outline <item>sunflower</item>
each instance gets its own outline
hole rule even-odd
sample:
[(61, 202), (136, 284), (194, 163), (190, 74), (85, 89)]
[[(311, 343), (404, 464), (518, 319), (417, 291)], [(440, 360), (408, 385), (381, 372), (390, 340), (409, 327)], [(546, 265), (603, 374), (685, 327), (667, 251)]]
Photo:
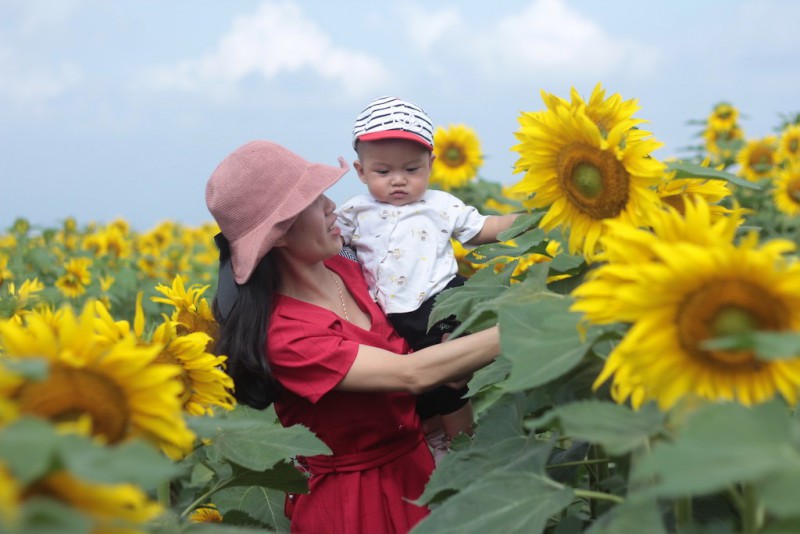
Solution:
[[(756, 233), (751, 233), (738, 246), (729, 241), (713, 239), (710, 220), (705, 227), (690, 227), (687, 221), (683, 234), (708, 232), (707, 237), (690, 240), (670, 238), (660, 239), (660, 234), (672, 224), (654, 230), (655, 240), (644, 238), (653, 259), (606, 264), (596, 270), (594, 275), (573, 293), (577, 300), (572, 309), (586, 312), (589, 320), (604, 322), (615, 320), (632, 323), (630, 330), (611, 354), (595, 384), (595, 388), (612, 378), (612, 393), (618, 403), (630, 400), (637, 409), (645, 400), (656, 400), (662, 409), (669, 409), (684, 397), (698, 397), (713, 400), (736, 400), (746, 405), (764, 402), (779, 394), (790, 404), (796, 403), (800, 376), (800, 358), (763, 361), (748, 349), (707, 349), (703, 343), (713, 338), (759, 331), (786, 332), (798, 331), (800, 323), (800, 263), (785, 258), (783, 254), (795, 250), (791, 241), (777, 240), (759, 246)], [(614, 283), (617, 304), (612, 317), (599, 308), (608, 302), (608, 283)], [(677, 214), (673, 209), (664, 219), (674, 218)], [(613, 241), (617, 236), (611, 233), (606, 240)], [(648, 235), (647, 230), (630, 230)]]
[(718, 159), (723, 160), (728, 160), (734, 158), (744, 138), (744, 132), (738, 125), (734, 125), (731, 129), (725, 130), (717, 130), (709, 128), (704, 131), (703, 136), (705, 140), (705, 147), (707, 152)]
[(77, 318), (70, 307), (65, 307), (54, 313), (48, 310), (38, 310), (28, 315), (23, 325), (11, 320), (0, 322), (0, 348), (10, 359), (45, 358), (49, 364), (49, 373), (46, 379), (39, 381), (27, 380), (7, 393), (7, 398), (16, 403), (21, 413), (34, 415), (59, 423), (70, 423), (87, 416), (91, 419), (91, 433), (108, 443), (116, 443), (135, 436), (143, 437), (173, 452), (172, 457), (176, 457), (178, 451), (189, 452), (195, 437), (185, 424), (179, 400), (182, 386), (175, 378), (181, 373), (178, 367), (153, 363), (162, 348), (159, 344), (139, 346), (133, 336), (126, 333), (112, 343), (97, 334), (96, 302), (89, 301)]
[(213, 504), (210, 504), (200, 507), (194, 510), (189, 517), (189, 521), (196, 523), (221, 523), (223, 518), (221, 514)]
[(770, 177), (776, 169), (777, 159), (777, 144), (775, 136), (768, 136), (762, 139), (749, 142), (744, 147), (737, 156), (736, 159), (740, 166), (740, 174), (750, 181), (757, 182), (764, 178)]
[(800, 162), (800, 125), (788, 125), (783, 131), (780, 138), (778, 153), (778, 161)]
[(94, 520), (94, 532), (111, 532), (115, 529), (143, 525), (159, 516), (163, 511), (161, 505), (151, 499), (139, 488), (131, 484), (104, 484), (85, 481), (76, 478), (65, 471), (56, 471), (31, 486), (26, 493), (30, 496), (42, 495), (62, 502), (86, 514)]
[[(217, 356), (206, 351), (210, 336), (202, 332), (179, 334), (177, 322), (167, 320), (156, 329), (150, 341), (143, 339), (145, 319), (141, 302), (143, 293), (139, 292), (137, 296), (133, 330), (133, 334), (139, 345), (144, 346), (155, 344), (160, 350), (153, 362), (157, 364), (168, 364), (179, 368), (180, 372), (176, 379), (182, 384), (179, 394), (180, 403), (187, 412), (193, 415), (212, 414), (211, 407), (218, 406), (228, 410), (233, 409), (234, 403), (231, 393), (233, 386), (232, 379), (224, 372), (225, 356)], [(96, 327), (101, 339), (108, 343), (113, 343), (129, 335), (131, 329), (128, 321), (116, 321), (101, 304), (97, 303), (97, 318)]]
[(8, 268), (9, 256), (3, 253), (0, 253), (0, 286), (14, 278), (13, 274)]
[(86, 291), (86, 287), (91, 281), (91, 275), (88, 268), (92, 265), (92, 260), (84, 257), (77, 257), (69, 260), (65, 266), (65, 274), (55, 281), (55, 285), (67, 298), (75, 298), (83, 295)]
[(621, 95), (616, 93), (605, 99), (605, 91), (599, 82), (593, 90), (587, 103), (580, 95), (575, 88), (571, 88), (571, 104), (555, 95), (542, 91), (541, 96), (548, 108), (554, 109), (558, 106), (569, 108), (585, 107), (587, 115), (605, 135), (620, 124), (626, 130), (646, 121), (632, 117), (639, 109), (638, 102), (634, 99), (623, 101)]
[(800, 160), (790, 164), (779, 172), (775, 183), (775, 187), (773, 191), (773, 196), (775, 204), (779, 211), (791, 216), (795, 216), (800, 214)]
[(730, 214), (731, 210), (718, 204), (722, 200), (731, 196), (732, 192), (724, 180), (711, 180), (699, 178), (688, 178), (674, 179), (675, 173), (668, 173), (664, 180), (657, 186), (656, 193), (663, 204), (673, 207), (681, 214), (685, 212), (685, 205), (688, 199), (699, 196), (705, 199), (708, 204), (713, 217), (721, 217)]
[(476, 177), (478, 170), (483, 165), (483, 158), (481, 153), (480, 142), (474, 130), (464, 125), (449, 125), (447, 129), (438, 126), (434, 134), (434, 154), (436, 155), (431, 172), (430, 183), (437, 186), (446, 191), (463, 186)]
[(619, 321), (632, 322), (636, 320), (636, 315), (624, 315), (625, 311), (616, 294), (621, 291), (627, 291), (626, 287), (636, 281), (635, 272), (631, 267), (638, 264), (646, 264), (659, 260), (654, 250), (661, 243), (691, 243), (703, 248), (732, 242), (738, 229), (744, 223), (743, 210), (736, 208), (726, 217), (716, 217), (703, 197), (692, 197), (685, 202), (683, 213), (670, 206), (649, 213), (647, 225), (652, 231), (645, 231), (618, 221), (607, 221), (608, 232), (603, 239), (603, 251), (597, 258), (606, 262), (601, 268), (587, 273), (587, 280), (593, 283), (580, 285), (572, 293), (578, 300), (573, 309), (585, 313), (588, 320), (602, 325)]
[(207, 350), (212, 350), (218, 334), (218, 325), (215, 320), (209, 303), (203, 296), (209, 285), (202, 286), (198, 284), (193, 284), (186, 289), (181, 276), (175, 276), (171, 287), (161, 284), (155, 287), (156, 291), (160, 292), (165, 297), (152, 297), (151, 301), (172, 305), (175, 309), (170, 319), (178, 324), (178, 336), (193, 332), (202, 332), (208, 335), (209, 339)]
[(739, 114), (738, 109), (726, 102), (721, 102), (716, 105), (713, 110), (708, 119), (708, 129), (719, 131), (730, 131), (736, 125)]
[(30, 313), (32, 306), (36, 304), (39, 300), (38, 293), (44, 290), (44, 285), (36, 278), (31, 280), (26, 279), (18, 289), (14, 283), (7, 284), (8, 296), (14, 299), (15, 301), (11, 317), (21, 323), (24, 316)]
[(522, 128), (515, 134), (521, 143), (511, 148), (520, 153), (514, 172), (525, 172), (524, 178), (512, 187), (512, 194), (531, 197), (524, 202), (530, 207), (548, 209), (539, 226), (547, 231), (560, 227), (570, 230), (569, 253), (583, 253), (588, 261), (593, 261), (598, 251), (598, 245), (605, 220), (622, 220), (635, 226), (642, 224), (642, 215), (658, 206), (658, 200), (651, 188), (659, 183), (665, 167), (649, 154), (661, 145), (642, 130), (630, 130), (628, 121), (621, 121), (605, 135), (594, 121), (587, 116), (585, 106), (570, 108), (550, 102), (546, 111), (535, 113), (523, 113), (519, 120)]
[(225, 356), (217, 356), (206, 351), (206, 347), (210, 340), (209, 336), (201, 332), (197, 332), (180, 335), (176, 334), (176, 324), (168, 321), (157, 327), (152, 340), (164, 347), (155, 361), (159, 363), (178, 365), (182, 371), (179, 378), (183, 386), (181, 401), (185, 410), (193, 416), (212, 414), (212, 406), (218, 406), (231, 411), (234, 407), (234, 401), (231, 392), (234, 385), (232, 379), (224, 372)]

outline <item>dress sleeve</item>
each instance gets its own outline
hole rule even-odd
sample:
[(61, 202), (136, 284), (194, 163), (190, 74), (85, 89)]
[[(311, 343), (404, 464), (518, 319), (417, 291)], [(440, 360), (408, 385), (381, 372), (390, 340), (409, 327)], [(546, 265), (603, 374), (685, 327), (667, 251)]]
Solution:
[(267, 356), (271, 371), (277, 380), (288, 390), (315, 403), (324, 395), (334, 389), (350, 369), (357, 355), (359, 344), (344, 338), (341, 331), (337, 330), (335, 326), (338, 321), (331, 321), (312, 310), (308, 310), (303, 319), (282, 317), (278, 314), (273, 315), (268, 337)]

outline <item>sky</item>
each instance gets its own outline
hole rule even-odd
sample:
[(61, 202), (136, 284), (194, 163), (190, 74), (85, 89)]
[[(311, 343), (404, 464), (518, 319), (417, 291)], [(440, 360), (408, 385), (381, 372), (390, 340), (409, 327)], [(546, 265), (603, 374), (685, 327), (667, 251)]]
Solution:
[[(507, 185), (522, 177), (513, 173), (519, 114), (542, 109), (541, 90), (567, 98), (572, 87), (587, 99), (596, 83), (626, 99), (636, 99), (649, 130), (665, 145), (654, 154), (661, 159), (684, 156), (701, 128), (687, 122), (705, 118), (718, 101), (731, 101), (739, 110), (747, 139), (773, 134), (783, 115), (800, 112), (800, 41), (797, 37), (800, 2), (789, 0), (674, 0), (667, 2), (572, 0), (416, 1), (243, 0), (0, 0), (0, 233), (22, 216), (39, 228), (55, 226), (71, 215), (81, 224), (124, 219), (143, 232), (168, 219), (193, 226), (212, 220), (203, 200), (206, 181), (222, 158), (253, 138), (274, 141), (312, 161), (334, 165), (339, 155), (352, 162), (351, 136), (354, 117), (376, 96), (391, 95), (415, 102), (426, 110), (437, 127), (463, 123), (477, 132), (485, 158), (480, 177)], [(327, 192), (337, 204), (364, 190), (353, 170)]]

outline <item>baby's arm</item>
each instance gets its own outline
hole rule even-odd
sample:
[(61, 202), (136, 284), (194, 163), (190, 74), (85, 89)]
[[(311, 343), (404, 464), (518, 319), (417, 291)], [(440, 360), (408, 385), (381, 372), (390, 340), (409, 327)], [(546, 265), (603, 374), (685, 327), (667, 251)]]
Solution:
[(488, 216), (485, 221), (481, 231), (468, 241), (467, 244), (475, 246), (497, 241), (497, 235), (511, 226), (514, 221), (518, 216), (518, 214), (508, 214), (497, 216)]

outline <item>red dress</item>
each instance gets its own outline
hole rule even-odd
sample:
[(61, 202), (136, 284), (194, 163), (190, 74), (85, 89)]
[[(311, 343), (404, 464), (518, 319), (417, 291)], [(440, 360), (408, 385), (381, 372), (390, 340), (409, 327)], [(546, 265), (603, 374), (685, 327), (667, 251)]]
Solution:
[(359, 264), (337, 255), (326, 261), (326, 266), (338, 273), (359, 305), (371, 318), (372, 325), (368, 331), (342, 319), (329, 310), (282, 295), (276, 297), (269, 327), (267, 355), (271, 371), (284, 388), (274, 406), (283, 426), (306, 425), (333, 451), (333, 455), (306, 457), (312, 476), (309, 480), (309, 494), (297, 496), (292, 517), (292, 531), (300, 533), (406, 533), (429, 512), (408, 502), (420, 496), (435, 465), (421, 431), (415, 409), (415, 396), (405, 393), (370, 393), (337, 391), (333, 390), (349, 370), (361, 344), (378, 347), (403, 355), (408, 351), (406, 342), (396, 334), (380, 308), (371, 300)]

